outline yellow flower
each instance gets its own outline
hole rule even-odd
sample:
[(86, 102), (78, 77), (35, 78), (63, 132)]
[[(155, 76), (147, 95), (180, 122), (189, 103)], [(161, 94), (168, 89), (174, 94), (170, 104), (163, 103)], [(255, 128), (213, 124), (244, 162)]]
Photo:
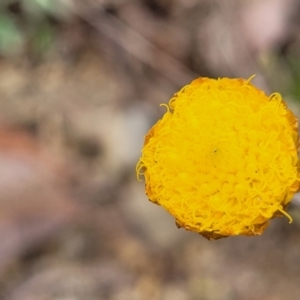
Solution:
[(268, 96), (251, 84), (250, 80), (225, 78), (221, 79), (198, 78), (180, 90), (170, 101), (163, 118), (154, 125), (146, 136), (142, 154), (137, 166), (137, 173), (144, 176), (147, 196), (151, 201), (160, 205), (175, 217), (177, 226), (198, 232), (209, 239), (238, 235), (260, 235), (267, 226), (271, 218), (284, 215), (292, 219), (284, 210), (300, 186), (298, 155), (298, 126), (297, 119), (287, 107), (278, 93)]

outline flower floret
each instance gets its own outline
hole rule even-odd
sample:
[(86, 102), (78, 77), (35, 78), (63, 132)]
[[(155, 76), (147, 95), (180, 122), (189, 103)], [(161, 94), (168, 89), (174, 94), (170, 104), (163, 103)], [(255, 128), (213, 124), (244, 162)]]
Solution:
[(179, 227), (198, 232), (208, 238), (216, 238), (233, 235), (260, 235), (267, 226), (271, 218), (281, 215), (287, 215), (285, 208), (299, 188), (298, 129), (297, 119), (287, 107), (278, 93), (268, 96), (251, 84), (250, 80), (222, 78), (217, 80), (200, 77), (176, 93), (169, 103), (167, 111), (161, 120), (154, 125), (146, 136), (142, 155), (137, 165), (137, 173), (145, 177), (146, 193), (150, 200), (162, 206), (174, 216)]

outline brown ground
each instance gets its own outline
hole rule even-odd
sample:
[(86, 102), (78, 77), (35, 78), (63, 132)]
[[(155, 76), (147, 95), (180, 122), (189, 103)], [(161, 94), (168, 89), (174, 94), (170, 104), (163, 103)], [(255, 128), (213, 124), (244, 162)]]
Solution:
[(290, 226), (286, 218), (273, 220), (271, 225), (261, 237), (250, 238), (240, 237), (209, 241), (196, 234), (177, 229), (172, 218), (159, 207), (148, 202), (143, 190), (143, 184), (136, 181), (135, 167), (146, 131), (161, 115), (164, 110), (157, 105), (167, 101), (176, 90), (197, 76), (223, 76), (246, 77), (257, 74), (254, 82), (268, 92), (275, 89), (284, 92), (295, 112), (298, 113), (297, 94), (298, 77), (288, 62), (299, 62), (299, 5), (297, 0), (225, 1), (210, 0), (118, 1), (73, 1), (74, 6), (65, 8), (69, 15), (52, 23), (55, 39), (46, 53), (36, 54), (29, 43), (17, 54), (3, 55), (0, 61), (0, 291), (0, 299), (11, 300), (100, 300), (269, 300), (300, 299), (300, 215), (296, 200), (290, 211), (295, 220)]

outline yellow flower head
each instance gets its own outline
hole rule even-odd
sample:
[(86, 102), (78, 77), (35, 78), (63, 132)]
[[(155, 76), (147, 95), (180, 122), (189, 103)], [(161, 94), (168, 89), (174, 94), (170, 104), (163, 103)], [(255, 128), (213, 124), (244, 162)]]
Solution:
[(170, 101), (163, 118), (154, 125), (146, 136), (142, 154), (137, 166), (137, 173), (144, 176), (146, 185), (146, 194), (151, 201), (162, 206), (174, 216), (179, 227), (198, 232), (209, 239), (238, 235), (260, 235), (273, 217), (284, 215), (291, 219), (284, 209), (298, 190), (300, 185), (298, 161), (298, 126), (296, 117), (287, 108), (280, 95), (276, 93), (269, 96), (251, 84), (250, 80), (225, 78), (221, 79), (198, 78), (178, 92)]

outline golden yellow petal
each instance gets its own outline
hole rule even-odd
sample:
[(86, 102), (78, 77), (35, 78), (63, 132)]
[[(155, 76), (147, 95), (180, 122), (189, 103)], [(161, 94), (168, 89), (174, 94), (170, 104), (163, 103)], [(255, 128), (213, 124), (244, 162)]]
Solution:
[(269, 96), (251, 84), (250, 80), (224, 78), (220, 79), (198, 78), (183, 88), (170, 99), (166, 114), (150, 130), (146, 136), (142, 154), (136, 168), (138, 176), (142, 175), (145, 179), (146, 193), (150, 201), (160, 205), (175, 217), (177, 226), (199, 233), (210, 240), (235, 235), (261, 235), (273, 217), (285, 215), (290, 218), (285, 209), (300, 186), (298, 149), (299, 145), (298, 130), (298, 120), (283, 101), (280, 94), (276, 93)]

